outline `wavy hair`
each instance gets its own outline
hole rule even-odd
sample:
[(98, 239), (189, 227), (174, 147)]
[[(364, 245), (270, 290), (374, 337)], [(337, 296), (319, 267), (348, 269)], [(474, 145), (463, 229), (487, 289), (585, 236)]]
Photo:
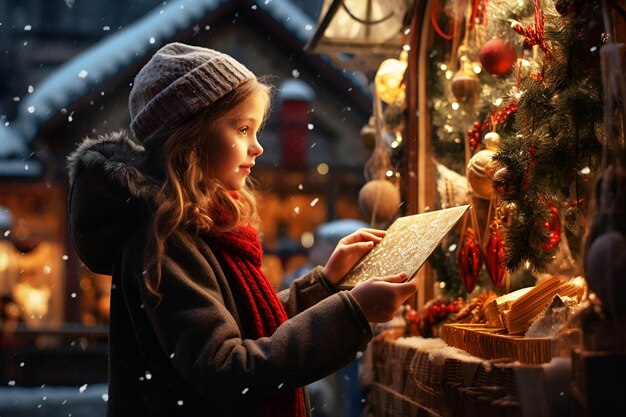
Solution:
[[(211, 134), (213, 124), (233, 109), (260, 93), (266, 95), (268, 104), (265, 113), (269, 113), (269, 104), (272, 91), (270, 86), (262, 81), (253, 80), (244, 83), (188, 120), (182, 125), (169, 132), (160, 144), (148, 150), (152, 160), (162, 172), (164, 180), (156, 196), (157, 207), (154, 213), (151, 227), (148, 232), (144, 264), (145, 268), (144, 279), (148, 290), (155, 295), (160, 296), (158, 289), (161, 282), (161, 269), (166, 250), (166, 241), (177, 229), (181, 228), (194, 232), (224, 232), (245, 224), (258, 225), (257, 198), (252, 181), (248, 176), (243, 188), (234, 193), (212, 175), (208, 156), (211, 149)], [(215, 212), (219, 212), (218, 219)]]

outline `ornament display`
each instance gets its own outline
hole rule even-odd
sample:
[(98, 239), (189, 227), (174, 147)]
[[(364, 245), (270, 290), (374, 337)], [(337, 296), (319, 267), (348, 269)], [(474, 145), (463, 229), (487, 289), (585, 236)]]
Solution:
[(470, 293), (474, 290), (483, 261), (483, 256), (479, 242), (478, 242), (474, 231), (471, 227), (467, 227), (464, 234), (461, 239), (457, 255), (457, 260), (461, 277), (466, 290)]
[(504, 240), (496, 221), (490, 225), (490, 231), (488, 240), (485, 249), (485, 265), (492, 282), (496, 288), (500, 287), (506, 274)]
[(467, 69), (461, 69), (455, 73), (451, 81), (451, 91), (455, 98), (460, 102), (474, 102), (481, 90), (481, 86), (479, 78), (474, 72)]
[(483, 198), (487, 199), (491, 198), (493, 194), (492, 179), (494, 172), (495, 165), (492, 158), (495, 153), (491, 150), (485, 149), (475, 153), (468, 162), (466, 170), (466, 175), (469, 185), (477, 196)]
[(377, 225), (387, 223), (397, 214), (401, 201), (399, 189), (394, 184), (387, 180), (381, 179), (368, 181), (361, 189), (358, 198), (360, 210), (366, 218), (370, 220), (370, 225)]
[(482, 68), (488, 73), (494, 75), (504, 75), (511, 71), (517, 59), (517, 52), (514, 46), (509, 42), (499, 38), (493, 38), (485, 43), (480, 49), (479, 58)]
[(557, 207), (551, 203), (548, 203), (549, 213), (548, 218), (545, 223), (545, 226), (548, 231), (548, 235), (549, 237), (548, 241), (542, 244), (542, 249), (549, 251), (554, 250), (559, 243), (561, 239), (561, 223), (559, 213)]

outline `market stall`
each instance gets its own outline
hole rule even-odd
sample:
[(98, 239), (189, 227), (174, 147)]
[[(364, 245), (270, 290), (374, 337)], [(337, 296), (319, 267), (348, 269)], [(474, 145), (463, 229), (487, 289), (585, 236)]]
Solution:
[(373, 96), (371, 122), (363, 128), (361, 140), (371, 146), (371, 156), (363, 171), (368, 182), (361, 191), (360, 207), (375, 226), (387, 227), (398, 217), (470, 204), (469, 212), (440, 242), (419, 274), (420, 294), (393, 324), (382, 328), (371, 349), (372, 376), (368, 407), (373, 416), (421, 415), (462, 416), (513, 415), (626, 415), (626, 313), (622, 300), (626, 293), (626, 223), (624, 126), (626, 87), (623, 76), (626, 7), (624, 1), (540, 0), (426, 0), (387, 2), (326, 1), (320, 26), (308, 49), (333, 55), (339, 64), (362, 70), (371, 77)]

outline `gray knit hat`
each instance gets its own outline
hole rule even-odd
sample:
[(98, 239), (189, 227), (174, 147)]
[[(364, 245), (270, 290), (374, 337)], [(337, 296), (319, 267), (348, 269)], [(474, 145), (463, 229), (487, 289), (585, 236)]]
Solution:
[(130, 127), (135, 137), (144, 144), (183, 122), (237, 87), (244, 82), (255, 79), (255, 75), (242, 64), (228, 55), (211, 49), (174, 42), (160, 48), (140, 71), (135, 78), (129, 98), (129, 105), (131, 121)]

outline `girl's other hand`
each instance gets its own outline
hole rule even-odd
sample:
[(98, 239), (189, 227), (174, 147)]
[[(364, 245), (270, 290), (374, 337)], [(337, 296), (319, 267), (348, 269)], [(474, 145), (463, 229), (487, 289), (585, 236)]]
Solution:
[(385, 235), (386, 231), (377, 229), (367, 228), (363, 228), (341, 239), (330, 256), (323, 270), (323, 274), (333, 285), (337, 285), (365, 254), (371, 250), (375, 244), (379, 243)]
[(393, 318), (396, 312), (412, 294), (416, 292), (418, 288), (417, 279), (414, 278), (405, 282), (407, 276), (405, 272), (397, 275), (381, 278), (372, 278), (360, 283), (350, 290), (352, 294), (362, 309), (367, 319), (371, 323), (381, 323), (389, 321)]

